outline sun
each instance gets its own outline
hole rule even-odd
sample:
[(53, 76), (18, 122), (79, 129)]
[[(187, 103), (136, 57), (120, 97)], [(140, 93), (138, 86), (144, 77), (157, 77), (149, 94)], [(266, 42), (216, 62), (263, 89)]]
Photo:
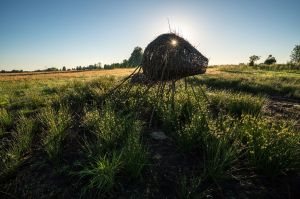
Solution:
[(173, 39), (172, 38), (171, 43), (174, 47), (175, 46), (177, 45), (177, 40)]

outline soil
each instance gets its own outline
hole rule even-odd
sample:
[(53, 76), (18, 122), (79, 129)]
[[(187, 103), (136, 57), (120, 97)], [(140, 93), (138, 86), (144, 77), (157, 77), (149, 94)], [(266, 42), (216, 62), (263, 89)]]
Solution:
[(264, 110), (267, 116), (271, 117), (273, 121), (275, 121), (279, 119), (285, 119), (291, 121), (291, 119), (295, 121), (296, 127), (296, 128), (300, 130), (300, 100), (292, 99), (286, 97), (276, 96), (270, 96), (268, 101)]

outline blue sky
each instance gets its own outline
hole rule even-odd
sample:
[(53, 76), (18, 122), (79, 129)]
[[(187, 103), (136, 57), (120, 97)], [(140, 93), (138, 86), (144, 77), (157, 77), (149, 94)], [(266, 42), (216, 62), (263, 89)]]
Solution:
[(270, 54), (276, 57), (279, 63), (287, 63), (291, 51), (296, 44), (300, 44), (300, 0), (177, 0), (153, 0), (149, 1), (135, 0), (12, 0), (0, 0), (0, 69), (10, 70), (15, 69), (31, 70), (65, 66), (69, 67), (82, 66), (99, 62), (104, 63), (120, 62), (129, 56), (135, 46), (139, 46), (143, 48), (158, 35), (169, 31), (167, 20), (169, 18), (172, 29), (188, 40), (210, 59), (210, 64), (236, 64), (248, 61), (249, 56), (255, 54), (261, 56), (263, 60)]

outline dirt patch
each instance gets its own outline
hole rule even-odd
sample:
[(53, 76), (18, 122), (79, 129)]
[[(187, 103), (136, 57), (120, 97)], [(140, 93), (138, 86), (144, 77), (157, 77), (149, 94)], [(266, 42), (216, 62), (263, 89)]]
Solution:
[(268, 117), (269, 116), (274, 121), (281, 119), (291, 120), (295, 120), (297, 129), (300, 129), (300, 100), (290, 99), (285, 97), (277, 96), (270, 96), (267, 104), (264, 110), (264, 111)]
[(147, 147), (149, 151), (150, 155), (150, 161), (151, 166), (147, 173), (147, 183), (149, 186), (147, 187), (146, 194), (147, 198), (178, 198), (178, 185), (180, 177), (185, 173), (195, 171), (197, 164), (199, 168), (200, 157), (194, 157), (189, 154), (185, 154), (180, 151), (172, 138), (168, 135), (162, 139), (157, 139), (156, 132), (160, 132), (159, 130), (147, 129), (143, 135), (144, 139), (144, 143)]

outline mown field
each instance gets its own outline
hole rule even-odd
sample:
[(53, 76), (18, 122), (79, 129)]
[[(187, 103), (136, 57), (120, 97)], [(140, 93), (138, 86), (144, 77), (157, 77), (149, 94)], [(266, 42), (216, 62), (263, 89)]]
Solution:
[(300, 194), (299, 190), (300, 184), (300, 70), (282, 67), (258, 68), (243, 66), (215, 66), (208, 69), (206, 74), (188, 78), (187, 82), (178, 81), (174, 98), (170, 97), (170, 88), (166, 86), (166, 91), (163, 96), (158, 96), (158, 84), (151, 87), (126, 83), (113, 92), (111, 91), (123, 77), (130, 74), (134, 69), (122, 69), (80, 72), (0, 74), (0, 198), (231, 198), (297, 198)]

